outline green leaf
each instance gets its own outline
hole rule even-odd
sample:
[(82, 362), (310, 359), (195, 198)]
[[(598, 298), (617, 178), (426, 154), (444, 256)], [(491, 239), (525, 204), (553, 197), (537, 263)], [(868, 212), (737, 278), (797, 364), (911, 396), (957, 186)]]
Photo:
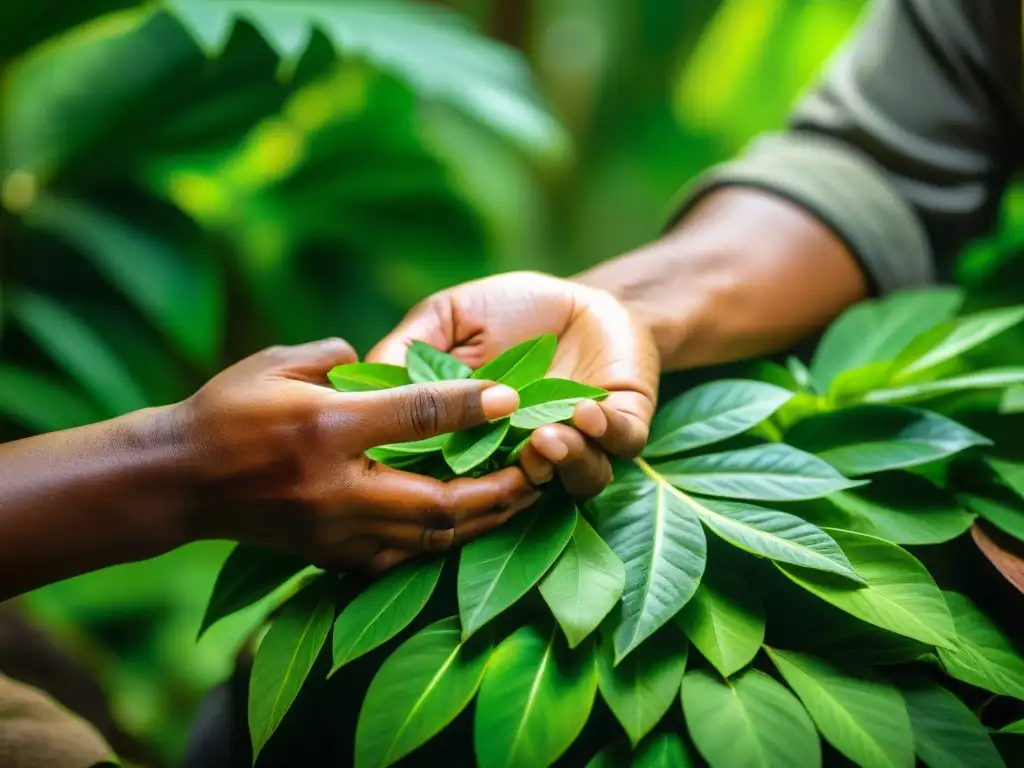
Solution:
[(731, 498), (776, 501), (799, 500), (819, 497), (840, 490), (862, 484), (847, 479), (826, 462), (812, 455), (783, 444), (765, 444), (743, 449), (702, 455), (656, 464), (656, 470), (672, 485), (688, 492)]
[(1024, 542), (1024, 508), (1015, 500), (1003, 498), (987, 497), (971, 494), (961, 494), (959, 498), (970, 510), (986, 520), (1004, 532)]
[(906, 472), (890, 472), (873, 477), (870, 485), (851, 491), (843, 491), (829, 496), (823, 503), (832, 504), (848, 513), (854, 522), (852, 527), (847, 525), (836, 526), (880, 537), (902, 545), (926, 545), (942, 543), (956, 538), (970, 528), (976, 516), (962, 508), (949, 492), (916, 475)]
[(610, 744), (601, 750), (590, 759), (586, 764), (586, 768), (624, 768), (624, 766), (630, 766), (631, 750), (629, 744), (624, 740), (619, 740)]
[(945, 379), (908, 385), (901, 387), (877, 389), (866, 394), (862, 400), (869, 403), (902, 403), (913, 402), (958, 392), (981, 389), (998, 389), (1024, 383), (1024, 366), (987, 369)]
[(489, 459), (501, 445), (510, 428), (510, 419), (502, 419), (496, 422), (491, 422), (463, 431), (452, 433), (444, 443), (443, 454), (445, 461), (455, 474), (460, 475), (467, 473)]
[(305, 561), (294, 555), (244, 544), (239, 544), (232, 549), (218, 573), (197, 637), (201, 637), (209, 627), (218, 621), (263, 599), (308, 567)]
[(659, 410), (652, 424), (650, 438), (643, 455), (649, 458), (660, 457), (718, 442), (746, 431), (768, 418), (793, 397), (793, 392), (767, 383), (741, 380), (720, 380), (699, 385), (671, 401)]
[(829, 743), (856, 764), (865, 768), (914, 768), (914, 743), (909, 716), (898, 689), (867, 668), (841, 668), (813, 656), (768, 648), (769, 655), (788, 685), (797, 693), (818, 729)]
[(70, 311), (50, 298), (24, 290), (19, 290), (8, 295), (8, 309), (11, 315), (32, 339), (112, 416), (147, 407), (146, 396), (111, 347)]
[(841, 547), (856, 571), (867, 583), (866, 587), (856, 587), (828, 573), (775, 563), (782, 572), (803, 588), (836, 607), (868, 623), (931, 645), (953, 647), (955, 633), (951, 617), (941, 593), (925, 567), (907, 551), (882, 539), (866, 535), (833, 529), (825, 529)]
[[(696, 764), (688, 748), (678, 734), (666, 731), (652, 734), (645, 739), (637, 748), (631, 768), (695, 768)], [(618, 768), (624, 763), (612, 763), (608, 768)]]
[(1000, 733), (1019, 735), (1024, 735), (1024, 720), (1020, 720), (1004, 727), (996, 732)]
[(543, 630), (532, 624), (521, 627), (501, 644), (491, 658), (479, 692), (474, 727), (475, 754), (480, 768), (545, 768), (555, 763), (581, 732), (588, 719), (594, 701), (597, 685), (593, 643), (589, 640), (576, 650), (569, 649), (553, 622), (549, 629)]
[(0, 414), (34, 432), (48, 432), (72, 428), (103, 420), (103, 413), (91, 402), (75, 390), (36, 372), (11, 365), (0, 364)]
[(397, 458), (408, 457), (421, 457), (427, 454), (442, 451), (449, 438), (447, 433), (416, 441), (378, 446), (367, 450), (365, 454), (370, 458), (376, 461), (386, 462)]
[(985, 459), (988, 464), (1002, 482), (1019, 496), (1024, 497), (1024, 463), (1018, 462), (1014, 462), (992, 458)]
[(355, 768), (382, 768), (393, 764), (428, 741), (447, 726), (468, 704), (477, 691), (491, 655), (492, 645), (489, 637), (481, 637), (468, 646), (460, 642), (461, 631), (457, 617), (450, 617), (429, 625), (406, 641), (381, 665), (367, 691), (356, 727)]
[(433, 594), (444, 564), (443, 557), (415, 562), (393, 571), (372, 584), (346, 606), (335, 623), (333, 635), (333, 662), (332, 675), (343, 666), (390, 640), (413, 621)]
[(676, 621), (688, 638), (706, 659), (725, 677), (733, 675), (754, 659), (764, 639), (765, 627), (764, 609), (759, 595), (731, 571), (721, 569), (705, 572), (697, 592), (676, 616)]
[(496, 381), (519, 390), (544, 377), (553, 362), (557, 346), (557, 337), (551, 333), (539, 337), (514, 346), (478, 369), (472, 375), (473, 379)]
[(987, 438), (937, 413), (903, 406), (879, 405), (861, 405), (833, 412), (816, 415), (798, 424), (786, 434), (786, 439), (798, 448), (815, 454), (846, 475), (857, 476), (916, 466), (951, 456), (974, 446), (991, 444)]
[(598, 654), (598, 683), (603, 698), (627, 734), (634, 747), (655, 727), (669, 709), (678, 696), (688, 656), (688, 643), (676, 628), (669, 624), (661, 628), (639, 646), (626, 658), (616, 665), (613, 643), (603, 642)]
[(768, 675), (752, 668), (726, 681), (708, 669), (696, 669), (687, 673), (682, 684), (682, 706), (688, 730), (698, 751), (712, 768), (735, 768), (741, 766), (764, 768), (813, 768), (822, 764), (820, 743), (810, 718), (795, 696)]
[(407, 369), (399, 366), (380, 363), (358, 362), (334, 367), (327, 374), (329, 380), (336, 390), (343, 392), (362, 392), (393, 388), (410, 384), (411, 380)]
[(987, 731), (967, 706), (942, 686), (925, 679), (915, 679), (904, 683), (900, 687), (910, 718), (917, 755), (931, 768), (1005, 768), (1005, 764)]
[(543, 425), (571, 419), (576, 405), (584, 399), (602, 400), (608, 393), (604, 390), (566, 379), (549, 378), (538, 380), (524, 387), (520, 393), (520, 401), (518, 409), (511, 417), (512, 426), (524, 429), (534, 429)]
[(300, 592), (288, 602), (275, 620), (261, 643), (254, 659), (249, 687), (248, 721), (255, 759), (277, 728), (297, 696), (312, 668), (329, 633), (334, 617), (334, 581), (331, 577), (323, 576)]
[(905, 382), (917, 378), (940, 365), (953, 360), (1024, 320), (1024, 307), (1009, 307), (979, 312), (950, 321), (918, 336), (895, 360), (892, 374), (894, 383)]
[(953, 677), (997, 694), (1009, 696), (1024, 700), (1024, 660), (1001, 630), (965, 596), (947, 590), (943, 594), (952, 616), (956, 632), (951, 648), (938, 648), (939, 658), (947, 673)]
[(457, 592), (464, 637), (468, 638), (488, 622), (514, 604), (535, 585), (557, 559), (571, 538), (577, 521), (577, 513), (571, 502), (555, 497), (524, 511), (496, 530), (464, 547), (460, 556)]
[(827, 392), (834, 378), (843, 371), (877, 362), (891, 361), (918, 335), (953, 317), (962, 303), (964, 294), (962, 288), (935, 288), (907, 290), (879, 299), (860, 302), (844, 312), (828, 329), (817, 349), (811, 364), (811, 376), (819, 391)]
[(675, 615), (696, 591), (706, 563), (706, 539), (698, 517), (682, 496), (644, 462), (624, 466), (612, 484), (599, 496), (591, 502), (596, 530), (626, 566), (626, 580), (613, 638), (618, 662)]
[(414, 340), (408, 349), (406, 357), (406, 367), (410, 378), (413, 383), (454, 380), (469, 378), (472, 373), (472, 369), (454, 357), (431, 346), (419, 340)]
[(690, 497), (682, 494), (684, 498), (697, 513), (705, 525), (726, 541), (744, 550), (776, 561), (834, 573), (859, 584), (864, 583), (833, 538), (816, 526), (788, 513), (764, 508), (742, 502), (734, 502)]
[(602, 622), (620, 600), (625, 585), (625, 568), (618, 557), (584, 518), (580, 515), (570, 540), (552, 567), (539, 583), (539, 591), (564, 633), (571, 649), (575, 648)]

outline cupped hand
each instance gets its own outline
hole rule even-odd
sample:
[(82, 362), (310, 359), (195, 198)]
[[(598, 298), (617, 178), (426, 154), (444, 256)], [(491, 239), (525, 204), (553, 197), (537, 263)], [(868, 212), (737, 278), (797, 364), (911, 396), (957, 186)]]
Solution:
[(442, 551), (483, 534), (533, 502), (538, 495), (519, 468), (510, 468), (479, 479), (459, 479), (449, 482), (395, 470), (369, 460), (363, 451), (378, 445), (411, 441), (475, 426), (513, 412), (519, 397), (509, 387), (474, 381), (448, 382), (361, 393), (339, 393), (326, 386), (326, 372), (334, 366), (356, 361), (356, 355), (345, 341), (333, 339), (298, 346), (270, 348), (229, 367), (176, 409), (175, 419), (184, 433), (195, 498), (195, 527), (201, 538), (227, 538), (295, 552), (324, 567), (381, 571), (420, 553)]
[(645, 444), (656, 403), (659, 368), (658, 355), (650, 331), (608, 293), (541, 273), (513, 272), (471, 282), (435, 294), (414, 308), (398, 327), (373, 349), (367, 359), (403, 365), (407, 346), (417, 339), (454, 355), (474, 369), (514, 345), (548, 332), (558, 336), (558, 350), (549, 376), (568, 378), (610, 391), (604, 402), (582, 401), (575, 409), (571, 425), (557, 424), (539, 427), (521, 456), (521, 465), (533, 484), (548, 482), (556, 470), (569, 493), (586, 498), (598, 494), (613, 478), (608, 455), (631, 457), (639, 453)]

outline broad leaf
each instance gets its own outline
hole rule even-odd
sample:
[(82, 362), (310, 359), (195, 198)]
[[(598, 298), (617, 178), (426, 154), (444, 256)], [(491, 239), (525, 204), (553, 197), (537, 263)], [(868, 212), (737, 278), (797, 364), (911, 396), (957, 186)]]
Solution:
[(907, 551), (882, 539), (866, 535), (833, 529), (826, 529), (846, 554), (855, 570), (868, 584), (864, 587), (858, 587), (827, 573), (781, 564), (776, 564), (790, 579), (823, 600), (868, 623), (931, 645), (953, 647), (955, 633), (951, 617), (941, 593), (925, 567)]
[(588, 761), (585, 768), (623, 768), (626, 766), (631, 766), (631, 749), (629, 744), (624, 739), (615, 741), (610, 744), (601, 750)]
[(477, 691), (491, 655), (492, 647), (490, 637), (480, 637), (468, 646), (461, 643), (461, 630), (457, 617), (451, 617), (429, 625), (406, 641), (381, 665), (367, 691), (357, 722), (355, 752), (355, 768), (382, 768), (393, 764), (438, 734), (466, 707)]
[(986, 729), (968, 707), (949, 691), (934, 682), (921, 678), (904, 682), (900, 687), (911, 721), (916, 753), (931, 768), (1005, 768), (1005, 764)]
[(244, 544), (239, 544), (232, 549), (218, 573), (197, 637), (201, 637), (208, 628), (221, 619), (262, 600), (308, 567), (305, 561), (294, 555)]
[(701, 455), (657, 464), (654, 468), (672, 485), (689, 492), (730, 498), (775, 501), (799, 500), (818, 497), (861, 484), (844, 477), (826, 462), (812, 455), (783, 444), (765, 444), (749, 448)]
[(411, 623), (424, 607), (435, 589), (444, 563), (442, 558), (414, 562), (394, 571), (369, 586), (346, 606), (335, 622), (333, 636), (333, 673), (343, 666), (388, 641)]
[(918, 335), (950, 319), (956, 313), (963, 301), (963, 289), (944, 287), (903, 291), (884, 298), (860, 302), (844, 312), (828, 329), (817, 349), (811, 364), (811, 376), (819, 391), (826, 392), (835, 377), (843, 371), (877, 362), (891, 361)]
[(739, 671), (754, 659), (764, 639), (765, 625), (764, 609), (759, 595), (731, 571), (721, 569), (706, 572), (695, 595), (676, 616), (676, 621), (696, 648), (723, 676), (728, 677)]
[(699, 752), (712, 768), (734, 768), (738, 766), (756, 766), (760, 768), (813, 768), (822, 764), (821, 748), (814, 726), (800, 702), (778, 682), (758, 670), (748, 670), (726, 681), (706, 668), (687, 672), (682, 685), (682, 705), (688, 731)]
[(77, 427), (103, 420), (103, 412), (74, 388), (30, 370), (10, 365), (0, 364), (0, 414), (32, 431), (41, 433)]
[(407, 369), (403, 367), (380, 363), (358, 362), (334, 367), (327, 375), (330, 382), (339, 392), (360, 392), (382, 390), (407, 385), (411, 383)]
[(999, 733), (1019, 735), (1024, 735), (1024, 720), (1020, 720), (1004, 727), (997, 732)]
[(406, 357), (406, 367), (410, 378), (413, 383), (453, 380), (469, 378), (472, 373), (472, 369), (454, 357), (431, 346), (421, 341), (416, 340), (409, 346)]
[(733, 380), (720, 380), (699, 385), (671, 401), (659, 410), (652, 424), (650, 439), (644, 451), (644, 457), (656, 458), (714, 443), (744, 432), (768, 418), (793, 397), (793, 393), (780, 387), (757, 381)]
[(876, 389), (863, 397), (864, 401), (870, 403), (905, 403), (918, 401), (958, 392), (981, 389), (999, 389), (1024, 383), (1024, 367), (1007, 367), (983, 370), (941, 380), (917, 383), (900, 387)]
[(589, 641), (574, 651), (569, 649), (554, 623), (545, 631), (532, 624), (521, 627), (501, 644), (491, 658), (479, 692), (474, 725), (474, 743), (478, 765), (482, 768), (545, 768), (553, 764), (573, 742), (586, 724), (594, 701), (597, 685), (593, 643)]
[(901, 468), (912, 467), (948, 457), (972, 447), (991, 444), (987, 438), (937, 413), (902, 406), (880, 405), (862, 405), (815, 416), (800, 423), (788, 432), (786, 439), (797, 447), (817, 455), (846, 475), (857, 476)]
[(1024, 542), (1024, 506), (1014, 499), (1000, 498), (995, 495), (989, 496), (983, 496), (972, 494), (961, 494), (959, 498), (971, 512), (975, 513), (1002, 531)]
[(944, 595), (955, 624), (956, 633), (951, 648), (938, 648), (939, 658), (947, 673), (955, 678), (998, 694), (1009, 696), (1024, 700), (1024, 660), (1001, 630), (966, 597), (955, 592), (945, 591)]
[(557, 559), (571, 538), (577, 521), (577, 513), (572, 503), (557, 497), (520, 513), (508, 523), (463, 548), (460, 555), (457, 593), (464, 637), (468, 638), (481, 627), (515, 603), (535, 585)]
[[(662, 731), (650, 735), (637, 747), (631, 768), (695, 768), (697, 764), (689, 749), (678, 734), (670, 731)], [(610, 763), (608, 768), (619, 768), (623, 763)]]
[(677, 629), (670, 624), (663, 627), (638, 647), (625, 659), (616, 665), (613, 643), (604, 642), (598, 653), (598, 685), (604, 700), (626, 732), (634, 747), (655, 727), (669, 709), (678, 696), (687, 660), (688, 642)]
[(788, 685), (797, 693), (818, 729), (829, 743), (856, 764), (865, 768), (912, 768), (914, 764), (914, 743), (909, 716), (899, 691), (868, 668), (842, 668), (810, 655), (769, 649), (769, 655)]
[(510, 428), (510, 420), (502, 419), (496, 422), (491, 422), (463, 431), (452, 433), (443, 444), (443, 455), (446, 462), (455, 474), (460, 475), (467, 473), (489, 459), (501, 445)]
[(600, 624), (620, 600), (625, 582), (625, 567), (617, 556), (584, 518), (579, 516), (572, 537), (552, 567), (539, 583), (539, 591), (564, 633), (571, 648), (575, 648)]
[(864, 583), (833, 538), (819, 528), (794, 515), (784, 512), (763, 508), (744, 502), (735, 502), (691, 497), (680, 492), (681, 496), (697, 513), (705, 525), (726, 541), (746, 551), (777, 561), (838, 574), (857, 584)]
[(289, 601), (275, 620), (261, 643), (254, 659), (249, 687), (248, 719), (254, 759), (276, 730), (304, 684), (325, 642), (334, 618), (334, 578), (322, 576)]
[(953, 360), (1024, 320), (1024, 307), (1011, 307), (984, 311), (950, 321), (918, 336), (896, 359), (893, 370), (893, 381), (897, 383), (913, 380), (942, 364)]
[(478, 369), (471, 375), (475, 379), (496, 381), (519, 390), (544, 377), (553, 362), (557, 346), (557, 337), (552, 334), (546, 334), (537, 338), (522, 343), (511, 348)]
[(706, 541), (702, 526), (691, 505), (648, 466), (640, 461), (640, 465), (627, 465), (619, 472), (615, 482), (592, 502), (595, 528), (625, 565), (626, 578), (621, 607), (614, 632), (616, 660), (620, 661), (643, 641), (673, 617), (693, 595), (697, 588), (706, 563)]
[(444, 434), (416, 441), (378, 446), (367, 450), (365, 454), (372, 460), (386, 462), (398, 458), (421, 457), (427, 454), (443, 451), (444, 447), (449, 439), (449, 435)]
[(601, 400), (609, 394), (604, 390), (566, 379), (548, 378), (538, 380), (526, 386), (521, 390), (518, 410), (511, 417), (512, 426), (524, 429), (533, 429), (546, 424), (561, 422), (571, 418), (576, 405), (584, 399)]

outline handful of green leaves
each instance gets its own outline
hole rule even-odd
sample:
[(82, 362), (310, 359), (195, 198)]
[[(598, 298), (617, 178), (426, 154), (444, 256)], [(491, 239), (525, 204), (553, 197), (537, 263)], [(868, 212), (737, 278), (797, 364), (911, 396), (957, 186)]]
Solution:
[(509, 417), (492, 421), (470, 430), (443, 435), (413, 442), (380, 446), (367, 451), (368, 457), (390, 466), (446, 479), (453, 476), (479, 476), (514, 464), (534, 428), (571, 419), (575, 406), (584, 399), (600, 400), (607, 396), (606, 391), (567, 379), (545, 378), (556, 354), (557, 337), (547, 334), (515, 346), (475, 371), (454, 357), (419, 341), (413, 342), (408, 351), (406, 367), (370, 362), (360, 362), (334, 367), (327, 376), (336, 389), (343, 392), (363, 392), (412, 384), (464, 379), (491, 380), (516, 389), (520, 396), (519, 409)]

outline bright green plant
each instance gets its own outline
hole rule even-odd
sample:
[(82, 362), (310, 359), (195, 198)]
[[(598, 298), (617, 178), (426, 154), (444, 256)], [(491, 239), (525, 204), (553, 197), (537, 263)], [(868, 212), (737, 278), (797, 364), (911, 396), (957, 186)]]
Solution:
[[(444, 557), (413, 562), (370, 584), (346, 589), (349, 578), (321, 572), (282, 608), (257, 654), (250, 690), (250, 726), (256, 759), (301, 687), (321, 684), (308, 676), (318, 651), (333, 655), (332, 675), (379, 646), (389, 650), (363, 697), (352, 747), (358, 768), (392, 765), (441, 733), (475, 698), (473, 752), (480, 767), (553, 765), (582, 733), (599, 695), (623, 730), (590, 765), (689, 765), (697, 754), (713, 768), (817, 766), (837, 753), (862, 766), (962, 765), (1003, 766), (990, 730), (1014, 734), (1017, 725), (988, 720), (992, 702), (972, 710), (983, 690), (1021, 716), (1024, 706), (1024, 662), (1009, 636), (965, 594), (938, 582), (915, 551), (931, 562), (984, 515), (1019, 534), (1007, 516), (1024, 516), (1020, 466), (990, 458), (999, 444), (951, 417), (984, 390), (997, 405), (1007, 386), (1024, 381), (1024, 368), (971, 370), (969, 354), (1024, 317), (1020, 308), (957, 316), (959, 293), (940, 289), (905, 293), (853, 307), (830, 328), (809, 367), (763, 365), (761, 379), (721, 379), (698, 385), (660, 408), (645, 455), (617, 466), (614, 483), (595, 500), (578, 506), (556, 489), (498, 530)], [(511, 418), (415, 447), (381, 448), (381, 461), (442, 477), (503, 467), (531, 428), (569, 418), (573, 403), (601, 392), (543, 377), (554, 354), (555, 339), (542, 337), (512, 349), (475, 373), (435, 349), (413, 345), (405, 368), (357, 364), (332, 370), (333, 384), (348, 391), (470, 375), (505, 380), (522, 391), (521, 408)], [(267, 553), (239, 545), (215, 587), (207, 624), (267, 590)], [(978, 463), (992, 469), (967, 495), (954, 476)], [(445, 568), (456, 572), (454, 597), (437, 591)], [(303, 568), (284, 556), (277, 583)], [(244, 576), (250, 563), (261, 563), (258, 576)]]

